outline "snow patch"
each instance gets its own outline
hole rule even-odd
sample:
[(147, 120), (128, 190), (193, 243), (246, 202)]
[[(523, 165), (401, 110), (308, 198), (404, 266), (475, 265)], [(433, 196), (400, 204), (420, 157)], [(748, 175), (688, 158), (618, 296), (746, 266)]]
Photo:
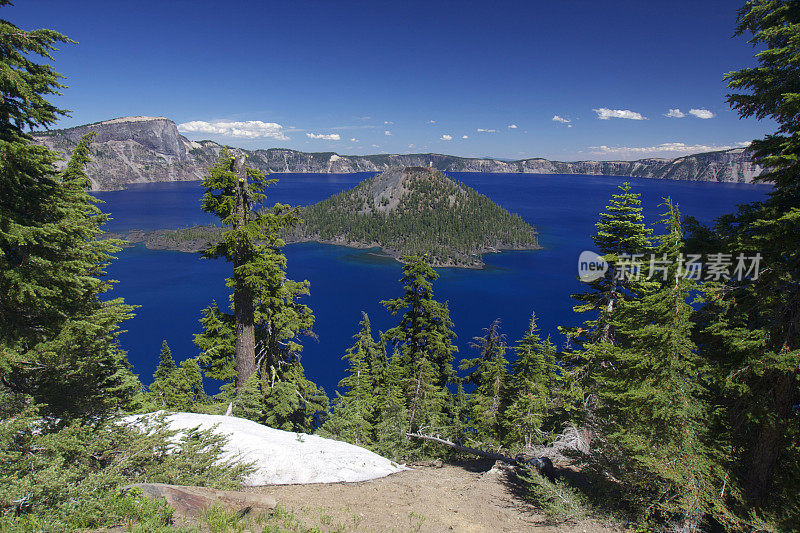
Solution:
[(334, 162), (340, 160), (341, 158), (339, 155), (335, 154), (334, 154), (330, 156), (330, 162)]
[[(235, 459), (254, 464), (256, 469), (244, 481), (245, 486), (322, 483), (355, 482), (379, 478), (401, 471), (407, 468), (363, 448), (347, 443), (309, 434), (289, 432), (267, 427), (252, 421), (236, 417), (190, 413), (173, 413), (166, 417), (171, 429), (190, 429), (198, 426), (202, 429), (211, 429), (216, 425), (215, 432), (229, 436), (223, 459)], [(127, 418), (133, 422), (145, 414)]]

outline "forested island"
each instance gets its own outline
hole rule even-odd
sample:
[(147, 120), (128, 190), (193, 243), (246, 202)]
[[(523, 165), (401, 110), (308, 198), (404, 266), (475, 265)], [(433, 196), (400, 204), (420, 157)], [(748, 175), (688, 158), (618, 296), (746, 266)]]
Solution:
[[(422, 167), (401, 167), (388, 170), (328, 199), (299, 210), (300, 223), (284, 231), (283, 240), (288, 243), (312, 241), (358, 248), (380, 248), (389, 255), (398, 259), (404, 255), (419, 255), (433, 266), (479, 268), (483, 266), (482, 255), (503, 250), (531, 250), (539, 248), (535, 228), (493, 202), (487, 197), (433, 169)], [(165, 249), (192, 252), (202, 251), (220, 240), (223, 228), (208, 225), (170, 230), (131, 231), (125, 237), (129, 242), (140, 243), (151, 249)]]

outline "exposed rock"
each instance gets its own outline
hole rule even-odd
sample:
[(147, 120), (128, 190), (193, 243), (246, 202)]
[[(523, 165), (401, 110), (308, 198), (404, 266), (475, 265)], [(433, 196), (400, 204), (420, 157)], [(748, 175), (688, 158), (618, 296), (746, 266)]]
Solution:
[(274, 509), (277, 505), (274, 497), (264, 494), (247, 492), (218, 490), (205, 487), (172, 485), (159, 483), (138, 483), (123, 487), (124, 492), (134, 489), (140, 489), (144, 495), (151, 499), (164, 501), (175, 509), (176, 515), (183, 517), (198, 518), (209, 508), (217, 503), (227, 510), (236, 512), (242, 515), (255, 511), (264, 511)]
[[(488, 158), (468, 158), (439, 154), (387, 154), (356, 156), (341, 155), (331, 152), (307, 153), (289, 149), (249, 150), (234, 149), (234, 153), (245, 153), (249, 156), (248, 163), (254, 167), (267, 172), (328, 173), (380, 172), (399, 166), (421, 166), (448, 172), (472, 172), (606, 175), (685, 180), (730, 182), (749, 182), (762, 172), (762, 168), (751, 163), (749, 152), (743, 148), (698, 154), (672, 159), (651, 158), (634, 161), (590, 161), (562, 162), (536, 158), (513, 161), (506, 161)], [(121, 189), (132, 183), (200, 180), (208, 167), (215, 163), (222, 146), (212, 141), (193, 142), (180, 135), (174, 122), (164, 117), (125, 117), (67, 129), (37, 133), (33, 136), (37, 142), (67, 155), (73, 150), (81, 136), (89, 132), (97, 133), (91, 148), (93, 160), (88, 166), (87, 173), (95, 190)]]

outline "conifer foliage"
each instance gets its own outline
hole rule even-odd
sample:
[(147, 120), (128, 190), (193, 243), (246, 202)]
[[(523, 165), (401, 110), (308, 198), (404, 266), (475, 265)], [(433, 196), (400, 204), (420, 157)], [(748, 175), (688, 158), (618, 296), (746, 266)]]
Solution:
[(348, 362), (347, 376), (339, 382), (339, 387), (345, 391), (335, 399), (331, 416), (324, 428), (338, 437), (361, 446), (374, 444), (377, 438), (375, 430), (379, 414), (378, 407), (381, 387), (384, 382), (387, 365), (385, 345), (374, 340), (368, 315), (363, 312), (359, 331), (354, 337), (355, 343), (342, 358)]
[(204, 330), (194, 338), (201, 351), (198, 361), (211, 378), (235, 381), (236, 394), (240, 396), (249, 383), (248, 398), (255, 391), (250, 379), (253, 375), (259, 375), (263, 407), (258, 420), (276, 428), (297, 431), (311, 431), (323, 421), (328, 408), (328, 398), (324, 391), (306, 378), (300, 361), (298, 335), (311, 333), (314, 317), (310, 308), (297, 300), (302, 296), (309, 294), (309, 281), (297, 282), (286, 277), (287, 261), (282, 249), (284, 243), (278, 234), (298, 222), (297, 210), (277, 203), (270, 210), (263, 207), (266, 198), (265, 189), (278, 180), (267, 179), (263, 173), (247, 167), (227, 150), (223, 150), (218, 163), (211, 168), (204, 182), (203, 210), (217, 215), (227, 228), (220, 241), (204, 252), (204, 256), (210, 258), (222, 257), (233, 263), (233, 276), (227, 280), (233, 291), (231, 301), (232, 313), (223, 312), (215, 302), (205, 310), (201, 320)]
[(406, 256), (404, 260), (402, 283), (404, 290), (403, 296), (381, 302), (394, 315), (402, 313), (399, 324), (385, 333), (385, 338), (394, 349), (390, 378), (403, 394), (407, 416), (403, 423), (406, 432), (414, 432), (424, 429), (431, 431), (445, 431), (451, 426), (450, 395), (446, 385), (454, 380), (455, 374), (452, 364), (453, 355), (458, 349), (451, 342), (455, 336), (447, 304), (434, 300), (433, 283), (439, 276), (420, 256)]
[(521, 444), (527, 448), (548, 441), (558, 427), (553, 420), (553, 416), (560, 407), (561, 396), (558, 392), (562, 380), (559, 367), (555, 359), (556, 348), (550, 341), (541, 339), (535, 313), (532, 314), (527, 331), (514, 348), (516, 359), (512, 362), (506, 401), (507, 407), (504, 418), (505, 435), (503, 441), (507, 444)]
[(474, 389), (467, 400), (468, 415), (475, 432), (474, 438), (481, 442), (497, 442), (501, 440), (502, 426), (502, 417), (505, 410), (506, 391), (508, 386), (508, 361), (506, 357), (506, 347), (505, 336), (501, 333), (500, 320), (496, 319), (485, 331), (485, 335), (473, 338), (472, 347), (478, 351), (479, 357), (461, 360), (460, 369), (469, 371), (463, 379), (463, 383), (473, 385)]
[(28, 130), (50, 126), (65, 112), (46, 101), (48, 96), (58, 94), (61, 76), (48, 65), (36, 64), (34, 57), (50, 60), (57, 44), (71, 41), (52, 30), (25, 31), (0, 19), (0, 39), (4, 43), (0, 59), (0, 141), (0, 370), (3, 385), (15, 393), (31, 395), (46, 413), (58, 416), (102, 416), (114, 408), (128, 405), (139, 386), (116, 342), (120, 323), (130, 316), (131, 308), (120, 300), (100, 301), (100, 296), (112, 287), (102, 276), (120, 241), (97, 239), (107, 218), (87, 191), (89, 184), (83, 169), (88, 160), (89, 136), (81, 140), (62, 174), (55, 169), (56, 155), (43, 147), (33, 145)]
[(682, 273), (684, 244), (678, 209), (668, 198), (665, 203), (664, 234), (657, 237), (653, 255), (659, 262), (646, 265), (637, 277), (631, 277), (638, 298), (622, 300), (611, 321), (617, 334), (616, 344), (601, 342), (597, 348), (603, 355), (604, 364), (597, 367), (594, 377), (599, 384), (600, 406), (598, 412), (603, 438), (599, 440), (600, 453), (615, 459), (614, 474), (625, 482), (625, 490), (635, 506), (641, 506), (641, 519), (673, 524), (682, 531), (696, 531), (716, 499), (712, 479), (715, 467), (708, 449), (709, 408), (705, 401), (708, 369), (699, 356), (692, 338), (693, 326), (690, 299), (697, 282)]

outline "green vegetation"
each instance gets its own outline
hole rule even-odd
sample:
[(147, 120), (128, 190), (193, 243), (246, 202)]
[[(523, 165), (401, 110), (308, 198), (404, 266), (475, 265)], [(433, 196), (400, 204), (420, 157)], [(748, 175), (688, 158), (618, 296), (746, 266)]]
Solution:
[[(534, 314), (523, 337), (509, 347), (496, 320), (473, 343), (474, 356), (461, 361), (462, 376), (454, 370), (454, 333), (447, 303), (434, 298), (435, 262), (469, 264), (471, 255), (493, 247), (535, 245), (532, 229), (482, 197), (427, 169), (393, 170), (303, 212), (308, 220), (299, 234), (429, 254), (403, 256), (402, 295), (382, 302), (398, 323), (376, 338), (364, 313), (352, 346), (343, 356), (349, 366), (329, 418), (327, 394), (303, 376), (298, 337), (312, 328), (315, 315), (297, 299), (309, 293), (308, 283), (287, 279), (282, 236), (298, 224), (298, 211), (282, 205), (260, 210), (270, 180), (223, 152), (206, 179), (203, 206), (226, 226), (205, 255), (233, 262), (231, 313), (212, 303), (203, 313), (198, 356), (177, 364), (165, 340), (149, 391), (134, 376), (116, 337), (134, 307), (104, 296), (113, 284), (103, 276), (121, 242), (99, 239), (106, 216), (87, 193), (88, 135), (78, 143), (66, 168), (58, 173), (53, 152), (33, 145), (27, 129), (51, 125), (62, 112), (45, 100), (61, 88), (58, 73), (32, 59), (50, 60), (54, 45), (69, 40), (50, 30), (25, 31), (0, 20), (4, 54), (0, 56), (0, 216), (0, 530), (63, 531), (121, 526), (133, 531), (212, 530), (309, 531), (299, 518), (279, 507), (270, 515), (243, 518), (216, 506), (182, 530), (173, 525), (172, 510), (123, 487), (136, 481), (237, 487), (249, 466), (220, 461), (225, 439), (208, 431), (169, 431), (162, 414), (126, 419), (127, 413), (166, 409), (234, 414), (294, 432), (322, 431), (398, 459), (440, 457), (452, 451), (412, 435), (425, 434), (511, 453), (550, 453), (572, 462), (569, 472), (522, 470), (528, 498), (556, 522), (600, 513), (623, 520), (631, 529), (670, 531), (795, 531), (800, 520), (796, 483), (800, 472), (800, 326), (800, 94), (796, 73), (800, 66), (800, 3), (780, 0), (751, 0), (740, 10), (738, 33), (752, 32), (759, 66), (729, 73), (730, 104), (744, 116), (770, 117), (780, 125), (777, 133), (753, 144), (757, 161), (770, 170), (762, 177), (776, 184), (770, 198), (744, 206), (707, 227), (682, 216), (668, 197), (658, 234), (643, 223), (640, 197), (624, 184), (600, 216), (594, 241), (609, 265), (607, 273), (574, 298), (584, 323), (566, 332), (570, 342), (561, 352), (539, 335)], [(678, 269), (687, 253), (760, 254), (765, 269), (740, 278), (694, 279)], [(625, 256), (642, 253), (659, 257), (659, 264), (644, 262), (639, 272), (626, 269)], [(220, 394), (209, 398), (202, 389), (203, 375), (227, 381)], [(411, 512), (408, 527), (421, 530), (425, 518)], [(321, 515), (318, 522), (333, 528), (331, 515)]]
[(211, 378), (235, 381), (235, 391), (227, 389), (211, 403), (233, 403), (240, 407), (245, 404), (248, 417), (275, 428), (294, 431), (313, 431), (324, 419), (328, 409), (328, 398), (324, 391), (306, 378), (299, 356), (302, 346), (297, 340), (299, 335), (311, 335), (314, 316), (310, 308), (297, 300), (309, 292), (309, 281), (296, 282), (286, 277), (286, 258), (281, 249), (284, 243), (279, 234), (297, 223), (297, 210), (281, 204), (275, 204), (271, 210), (260, 209), (266, 198), (265, 189), (277, 180), (266, 180), (263, 173), (244, 166), (227, 151), (223, 151), (217, 164), (211, 168), (204, 184), (203, 209), (217, 215), (227, 227), (219, 241), (204, 252), (206, 258), (222, 257), (233, 263), (233, 276), (227, 280), (233, 291), (231, 302), (232, 313), (222, 312), (215, 302), (204, 311), (201, 323), (205, 330), (196, 336), (195, 342), (202, 351), (197, 360)]
[[(134, 503), (119, 491), (123, 485), (140, 480), (235, 487), (247, 468), (219, 462), (223, 439), (208, 432), (192, 431), (178, 435), (165, 427), (163, 420), (142, 421), (138, 428), (124, 422), (123, 414), (142, 405), (141, 387), (117, 341), (121, 322), (130, 317), (133, 307), (104, 296), (113, 284), (103, 276), (120, 241), (97, 239), (107, 218), (87, 191), (89, 184), (83, 169), (88, 161), (89, 135), (79, 142), (63, 173), (55, 170), (56, 154), (33, 144), (27, 129), (51, 125), (62, 112), (45, 99), (60, 90), (59, 75), (50, 66), (35, 63), (37, 57), (49, 62), (56, 44), (70, 42), (66, 37), (49, 30), (26, 31), (0, 19), (0, 41), (4, 42), (0, 62), (0, 289), (0, 530), (69, 531), (119, 523)], [(166, 519), (168, 512), (151, 505), (147, 513)]]
[(529, 249), (537, 247), (535, 230), (518, 216), (506, 211), (484, 196), (460, 183), (452, 181), (440, 172), (418, 166), (393, 169), (365, 181), (353, 188), (314, 205), (303, 208), (300, 216), (304, 222), (289, 235), (291, 239), (316, 240), (380, 247), (397, 257), (404, 255), (418, 255), (433, 265), (480, 266), (481, 254), (502, 249)]

